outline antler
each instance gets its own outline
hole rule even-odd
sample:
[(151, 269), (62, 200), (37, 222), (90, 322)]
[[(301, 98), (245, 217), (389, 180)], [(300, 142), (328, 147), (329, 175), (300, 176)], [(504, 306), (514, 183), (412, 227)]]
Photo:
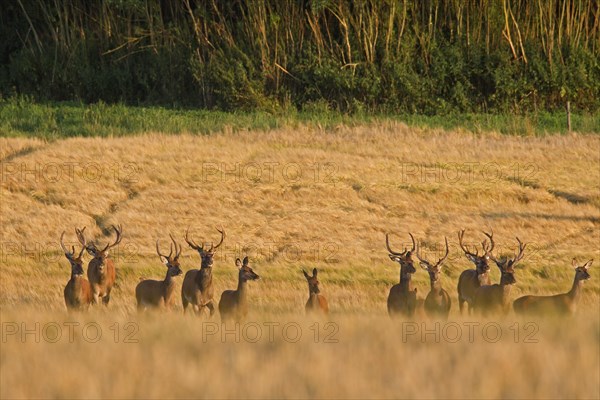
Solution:
[(517, 264), (523, 257), (525, 248), (526, 248), (527, 244), (522, 243), (518, 237), (516, 237), (517, 240), (519, 244), (519, 249), (518, 254), (515, 255), (515, 257), (510, 264), (513, 266)]
[[(400, 253), (392, 250), (389, 244), (389, 235), (390, 234), (386, 233), (386, 245), (387, 249), (392, 255), (403, 256), (407, 253), (407, 249), (405, 248), (404, 252)], [(416, 243), (414, 238), (412, 234), (410, 233), (408, 234), (410, 235), (412, 242), (412, 249), (409, 251), (412, 253), (415, 251), (416, 247)]]
[(170, 261), (171, 260), (171, 256), (173, 252), (173, 245), (171, 244), (170, 248), (170, 252), (168, 256), (163, 254), (161, 254), (159, 247), (159, 239), (157, 239), (156, 246), (156, 250), (159, 257), (164, 257), (168, 260)]
[(185, 239), (189, 246), (195, 250), (203, 250), (203, 246), (204, 245), (200, 246), (194, 242), (192, 238), (191, 240), (188, 236), (189, 232), (189, 226), (186, 230)]
[[(426, 260), (421, 258), (418, 252), (416, 253), (415, 253), (418, 259), (423, 263), (429, 266), (436, 267), (440, 265), (444, 262), (447, 257), (449, 253), (449, 249), (447, 237), (445, 237), (446, 251), (445, 255), (441, 258), (438, 261), (435, 265), (432, 265), (431, 263)], [(423, 269), (428, 270), (428, 268), (421, 266)]]
[(178, 259), (180, 255), (182, 250), (182, 246), (177, 243), (171, 234), (169, 234), (170, 237), (172, 241), (175, 246), (175, 250), (176, 254), (175, 255), (174, 260), (177, 260)]
[(69, 252), (65, 246), (63, 240), (64, 234), (65, 236), (65, 231), (63, 231), (60, 238), (60, 244), (67, 258), (72, 259), (73, 256), (75, 251), (74, 246), (72, 248), (72, 252)]
[(122, 226), (120, 225), (116, 226), (114, 225), (112, 226), (116, 233), (116, 238), (113, 244), (108, 243), (105, 247), (101, 252), (102, 253), (113, 247), (117, 245), (121, 242), (122, 238)]
[(209, 251), (210, 252), (216, 251), (217, 248), (223, 243), (225, 236), (225, 232), (222, 226), (221, 225), (221, 229), (217, 228), (215, 228), (220, 234), (221, 232), (221, 238), (219, 243), (215, 246), (214, 247), (211, 243), (211, 247)]
[(474, 257), (478, 257), (478, 251), (476, 247), (475, 251), (476, 249), (476, 253), (471, 253), (465, 245), (463, 245), (463, 238), (465, 231), (465, 229), (464, 229), (460, 231), (459, 230), (458, 236), (459, 240), (459, 244), (461, 248), (465, 254), (470, 255)]
[(482, 243), (482, 247), (485, 253), (491, 257), (489, 258), (493, 258), (492, 256), (492, 252), (494, 248), (495, 244), (493, 238), (493, 233), (492, 229), (490, 234), (483, 232), (490, 240), (490, 245), (489, 250), (487, 246), (487, 242), (485, 239)]

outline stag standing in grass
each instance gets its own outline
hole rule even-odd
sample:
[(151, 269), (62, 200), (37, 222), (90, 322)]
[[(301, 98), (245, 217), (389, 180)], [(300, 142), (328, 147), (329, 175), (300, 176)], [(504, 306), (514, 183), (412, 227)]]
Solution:
[[(116, 279), (116, 269), (114, 263), (109, 257), (109, 250), (119, 244), (122, 239), (122, 226), (117, 227), (113, 225), (113, 228), (116, 234), (116, 239), (111, 245), (110, 241), (101, 251), (92, 243), (86, 246), (86, 250), (94, 257), (89, 261), (87, 274), (92, 290), (93, 303), (97, 304), (101, 298), (103, 303), (106, 307), (110, 300), (110, 295)], [(85, 246), (86, 242), (82, 231), (78, 231), (78, 237), (81, 244)]]
[(548, 296), (537, 296), (529, 295), (521, 297), (514, 301), (513, 306), (515, 313), (522, 315), (571, 315), (575, 313), (582, 286), (584, 281), (590, 278), (588, 270), (594, 260), (590, 260), (582, 266), (578, 266), (576, 260), (572, 259), (572, 265), (575, 270), (575, 275), (572, 287), (570, 291), (566, 293)]
[(400, 280), (399, 284), (394, 285), (390, 290), (387, 302), (388, 314), (393, 317), (399, 314), (403, 316), (410, 317), (414, 315), (417, 305), (416, 288), (412, 289), (411, 280), (412, 274), (416, 273), (412, 258), (412, 254), (415, 250), (416, 246), (413, 235), (409, 232), (412, 242), (412, 249), (407, 251), (406, 247), (404, 252), (397, 252), (392, 250), (389, 244), (389, 235), (386, 233), (386, 245), (391, 260), (400, 263)]
[(451, 306), (451, 300), (449, 294), (442, 288), (440, 280), (441, 266), (449, 254), (449, 250), (447, 238), (445, 238), (446, 250), (445, 255), (434, 264), (420, 257), (418, 250), (416, 255), (420, 262), (421, 267), (429, 273), (431, 289), (424, 301), (424, 309), (427, 316), (431, 318), (440, 318), (447, 319), (448, 317)]
[(248, 312), (247, 289), (247, 282), (251, 280), (257, 280), (261, 278), (256, 274), (248, 264), (248, 258), (247, 256), (243, 259), (243, 263), (239, 258), (236, 261), (236, 265), (239, 269), (238, 278), (238, 286), (237, 290), (227, 290), (222, 293), (219, 303), (219, 311), (222, 323), (228, 320), (232, 320), (235, 322), (241, 322), (246, 316)]
[(204, 249), (204, 244), (200, 245), (196, 244), (193, 240), (188, 237), (189, 228), (186, 232), (185, 239), (190, 247), (198, 252), (201, 258), (201, 269), (193, 269), (187, 272), (184, 278), (181, 294), (184, 313), (185, 314), (189, 303), (191, 303), (193, 309), (197, 315), (200, 315), (205, 306), (209, 311), (211, 317), (215, 311), (213, 296), (214, 298), (213, 279), (212, 274), (213, 258), (216, 251), (223, 242), (225, 237), (225, 230), (216, 228), (221, 235), (220, 242), (215, 246), (211, 245), (209, 249)]
[(328, 304), (326, 298), (320, 294), (319, 282), (317, 278), (318, 271), (317, 268), (314, 268), (311, 277), (307, 272), (303, 270), (302, 271), (308, 283), (309, 291), (309, 298), (305, 306), (305, 310), (307, 314), (314, 312), (319, 312), (324, 314), (328, 314)]
[[(138, 311), (141, 311), (148, 307), (171, 309), (175, 301), (175, 277), (181, 275), (182, 271), (178, 260), (181, 253), (182, 249), (177, 243), (171, 235), (169, 235), (172, 241), (169, 255), (161, 254), (159, 247), (159, 239), (156, 243), (156, 250), (158, 255), (162, 262), (166, 265), (167, 269), (166, 275), (164, 280), (144, 280), (137, 284), (135, 291)], [(173, 257), (173, 244), (175, 247), (175, 254)]]
[(460, 313), (462, 314), (465, 300), (468, 304), (469, 315), (471, 314), (473, 301), (476, 290), (481, 286), (486, 285), (490, 285), (489, 270), (489, 265), (490, 255), (494, 247), (493, 234), (484, 233), (490, 240), (490, 245), (488, 248), (486, 240), (482, 241), (483, 255), (479, 256), (478, 250), (474, 253), (470, 252), (467, 247), (463, 244), (463, 238), (465, 230), (464, 229), (458, 233), (459, 243), (461, 248), (469, 260), (474, 263), (476, 268), (463, 271), (459, 277), (458, 286), (458, 300)]
[[(92, 291), (89, 281), (84, 277), (83, 262), (82, 258), (85, 248), (85, 243), (82, 244), (82, 248), (78, 255), (75, 258), (75, 247), (72, 245), (72, 251), (68, 251), (64, 244), (63, 239), (65, 232), (63, 231), (60, 238), (60, 244), (63, 251), (71, 266), (71, 277), (64, 289), (64, 297), (66, 306), (68, 310), (86, 310), (92, 301)], [(86, 229), (84, 227), (81, 232)], [(75, 232), (79, 232), (77, 228)]]
[(482, 286), (477, 289), (474, 296), (473, 308), (477, 314), (484, 316), (492, 314), (500, 314), (504, 315), (508, 314), (510, 307), (509, 296), (512, 285), (516, 283), (514, 275), (514, 267), (523, 257), (526, 244), (523, 244), (517, 236), (519, 247), (518, 253), (511, 259), (507, 257), (497, 260), (490, 252), (490, 257), (496, 264), (500, 270), (501, 274), (500, 284), (486, 285)]

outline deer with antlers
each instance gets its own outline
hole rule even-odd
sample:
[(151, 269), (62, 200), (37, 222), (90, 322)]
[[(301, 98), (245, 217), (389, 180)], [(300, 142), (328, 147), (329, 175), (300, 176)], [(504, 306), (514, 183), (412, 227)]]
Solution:
[(247, 289), (247, 282), (251, 280), (257, 280), (261, 278), (256, 274), (248, 264), (248, 258), (247, 256), (241, 261), (238, 257), (235, 264), (239, 270), (238, 275), (238, 286), (236, 290), (225, 290), (222, 294), (218, 305), (222, 323), (228, 320), (240, 322), (245, 318), (248, 312)]
[[(164, 308), (168, 309), (172, 307), (175, 301), (175, 278), (183, 273), (178, 260), (182, 250), (181, 246), (177, 243), (171, 235), (169, 235), (172, 242), (169, 255), (161, 254), (159, 246), (159, 239), (156, 243), (156, 251), (160, 259), (167, 266), (167, 271), (164, 280), (144, 280), (137, 284), (135, 291), (138, 311), (142, 311), (148, 307), (159, 308)], [(175, 247), (175, 254), (173, 257), (173, 244)]]
[(111, 245), (110, 241), (102, 250), (98, 249), (94, 243), (90, 243), (86, 246), (86, 241), (82, 230), (77, 232), (77, 236), (80, 242), (93, 257), (88, 264), (88, 269), (87, 274), (92, 290), (93, 303), (97, 304), (101, 298), (103, 303), (106, 307), (110, 300), (110, 295), (116, 279), (116, 269), (113, 260), (109, 258), (109, 250), (118, 245), (122, 239), (122, 226), (112, 226), (116, 234), (116, 239)]
[(302, 270), (303, 274), (306, 279), (308, 283), (309, 291), (309, 298), (305, 306), (305, 310), (307, 314), (314, 312), (320, 312), (326, 315), (329, 312), (327, 300), (320, 292), (319, 283), (317, 276), (318, 272), (317, 268), (313, 268), (312, 276), (307, 273), (306, 271)]
[(400, 263), (400, 280), (399, 284), (394, 285), (390, 290), (387, 301), (388, 314), (393, 317), (399, 314), (404, 316), (411, 317), (414, 315), (417, 305), (416, 288), (412, 289), (411, 278), (416, 271), (412, 259), (412, 255), (416, 247), (415, 241), (413, 235), (409, 232), (412, 242), (412, 249), (408, 250), (405, 248), (404, 252), (397, 252), (391, 249), (389, 242), (389, 235), (386, 233), (386, 246), (389, 253), (389, 258), (393, 261)]
[(424, 301), (424, 309), (427, 316), (431, 318), (440, 318), (447, 319), (451, 306), (451, 300), (449, 294), (442, 288), (440, 280), (441, 266), (448, 256), (449, 252), (448, 241), (445, 237), (446, 250), (445, 255), (434, 264), (420, 257), (418, 250), (416, 255), (420, 262), (421, 267), (429, 273), (431, 289)]
[[(63, 230), (60, 239), (60, 244), (65, 255), (71, 266), (71, 277), (64, 289), (64, 297), (66, 306), (68, 310), (76, 310), (78, 311), (87, 309), (92, 301), (92, 290), (89, 281), (84, 277), (83, 262), (82, 256), (86, 247), (84, 242), (81, 250), (77, 256), (75, 256), (75, 248), (73, 245), (71, 251), (68, 250), (64, 244), (63, 240), (65, 233)], [(75, 232), (80, 232), (77, 228)], [(86, 229), (84, 227), (81, 232)]]
[(225, 235), (225, 230), (216, 228), (221, 235), (220, 241), (215, 247), (212, 243), (209, 249), (204, 249), (204, 242), (201, 246), (188, 236), (189, 227), (185, 235), (185, 239), (189, 246), (200, 254), (201, 262), (201, 269), (193, 269), (187, 272), (184, 278), (181, 294), (184, 313), (185, 314), (188, 306), (191, 302), (193, 309), (197, 315), (200, 315), (205, 307), (209, 310), (210, 316), (214, 314), (215, 310), (213, 297), (214, 297), (212, 270), (214, 254), (224, 241)]
[(567, 315), (575, 313), (582, 286), (584, 281), (590, 278), (588, 270), (594, 259), (590, 260), (582, 266), (578, 266), (576, 259), (572, 259), (572, 263), (575, 273), (573, 284), (570, 290), (566, 293), (548, 296), (539, 296), (529, 295), (518, 298), (513, 303), (513, 308), (516, 313), (522, 315)]
[(490, 269), (489, 265), (490, 255), (494, 247), (493, 232), (489, 233), (483, 232), (490, 240), (489, 248), (485, 239), (482, 243), (483, 255), (479, 256), (479, 251), (472, 253), (463, 243), (463, 238), (465, 231), (464, 229), (458, 232), (459, 244), (468, 260), (475, 264), (475, 269), (464, 270), (459, 277), (458, 286), (458, 298), (460, 313), (462, 314), (465, 301), (468, 305), (469, 314), (471, 313), (474, 296), (477, 289), (481, 286), (486, 285), (490, 285), (489, 271)]
[(494, 257), (490, 251), (490, 258), (495, 262), (501, 273), (500, 283), (498, 284), (480, 286), (476, 291), (474, 296), (473, 307), (476, 313), (483, 316), (495, 313), (499, 313), (506, 315), (510, 310), (509, 296), (512, 285), (516, 283), (514, 267), (523, 257), (526, 244), (523, 244), (517, 236), (519, 246), (518, 253), (511, 259), (505, 256), (499, 260)]

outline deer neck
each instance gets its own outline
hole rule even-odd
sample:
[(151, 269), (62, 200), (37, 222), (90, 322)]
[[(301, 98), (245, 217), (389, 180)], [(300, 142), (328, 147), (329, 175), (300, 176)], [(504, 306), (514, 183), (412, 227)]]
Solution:
[(439, 293), (442, 289), (441, 283), (439, 279), (435, 281), (431, 279), (430, 278), (431, 291), (435, 293)]
[(405, 272), (401, 271), (400, 276), (400, 280), (399, 284), (403, 289), (410, 290), (411, 286), (411, 280), (412, 274), (410, 273)]
[(247, 281), (240, 278), (238, 282), (237, 293), (238, 299), (238, 303), (244, 303), (246, 302), (247, 290)]
[(568, 293), (569, 297), (575, 300), (579, 297), (579, 292), (580, 294), (582, 284), (582, 280), (581, 280), (576, 277), (575, 278), (571, 289)]

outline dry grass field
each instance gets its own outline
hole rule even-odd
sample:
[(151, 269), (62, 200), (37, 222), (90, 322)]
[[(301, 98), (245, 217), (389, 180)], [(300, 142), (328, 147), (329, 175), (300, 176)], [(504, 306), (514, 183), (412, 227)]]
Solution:
[[(374, 125), (325, 131), (303, 127), (265, 132), (225, 132), (208, 136), (150, 134), (120, 138), (77, 138), (46, 142), (30, 139), (0, 139), (1, 178), (0, 205), (2, 246), (0, 300), (2, 326), (0, 389), (1, 398), (190, 398), (600, 398), (600, 135), (523, 137), (409, 128), (397, 122)], [(218, 319), (183, 315), (179, 297), (173, 313), (136, 313), (134, 289), (140, 277), (163, 279), (166, 270), (153, 249), (158, 238), (166, 249), (170, 232), (184, 247), (181, 261), (183, 271), (199, 267), (199, 256), (182, 239), (188, 226), (195, 241), (216, 242), (220, 225), (228, 235), (215, 257), (214, 271), (217, 300), (223, 290), (237, 286), (235, 259), (246, 255), (262, 280), (250, 283), (249, 298), (252, 308), (247, 325), (224, 333)], [(511, 296), (567, 292), (574, 278), (570, 259), (595, 260), (581, 296), (577, 316), (563, 320), (522, 320), (513, 315), (497, 321), (459, 315), (456, 288), (459, 272), (471, 266), (458, 246), (457, 232), (464, 227), (469, 245), (477, 245), (485, 238), (480, 231), (493, 229), (497, 255), (514, 253), (518, 237), (530, 245), (517, 269)], [(441, 279), (453, 302), (449, 321), (439, 325), (430, 320), (392, 321), (387, 317), (386, 300), (389, 288), (398, 281), (398, 265), (388, 259), (384, 233), (391, 232), (391, 246), (399, 250), (410, 244), (409, 231), (415, 235), (427, 259), (441, 258), (444, 235), (450, 240), (450, 253)], [(64, 229), (68, 244), (76, 244), (74, 228), (87, 226), (86, 234), (102, 244), (114, 237), (111, 224), (122, 224), (125, 238), (112, 254), (117, 266), (117, 284), (107, 309), (99, 307), (83, 315), (67, 315), (61, 291), (70, 277), (70, 266), (60, 250), (59, 237)], [(329, 299), (330, 317), (314, 321), (303, 316), (308, 287), (300, 269), (319, 268), (322, 293)], [(422, 299), (430, 289), (427, 273), (419, 268), (412, 279)], [(498, 283), (500, 272), (492, 265), (491, 280)]]

